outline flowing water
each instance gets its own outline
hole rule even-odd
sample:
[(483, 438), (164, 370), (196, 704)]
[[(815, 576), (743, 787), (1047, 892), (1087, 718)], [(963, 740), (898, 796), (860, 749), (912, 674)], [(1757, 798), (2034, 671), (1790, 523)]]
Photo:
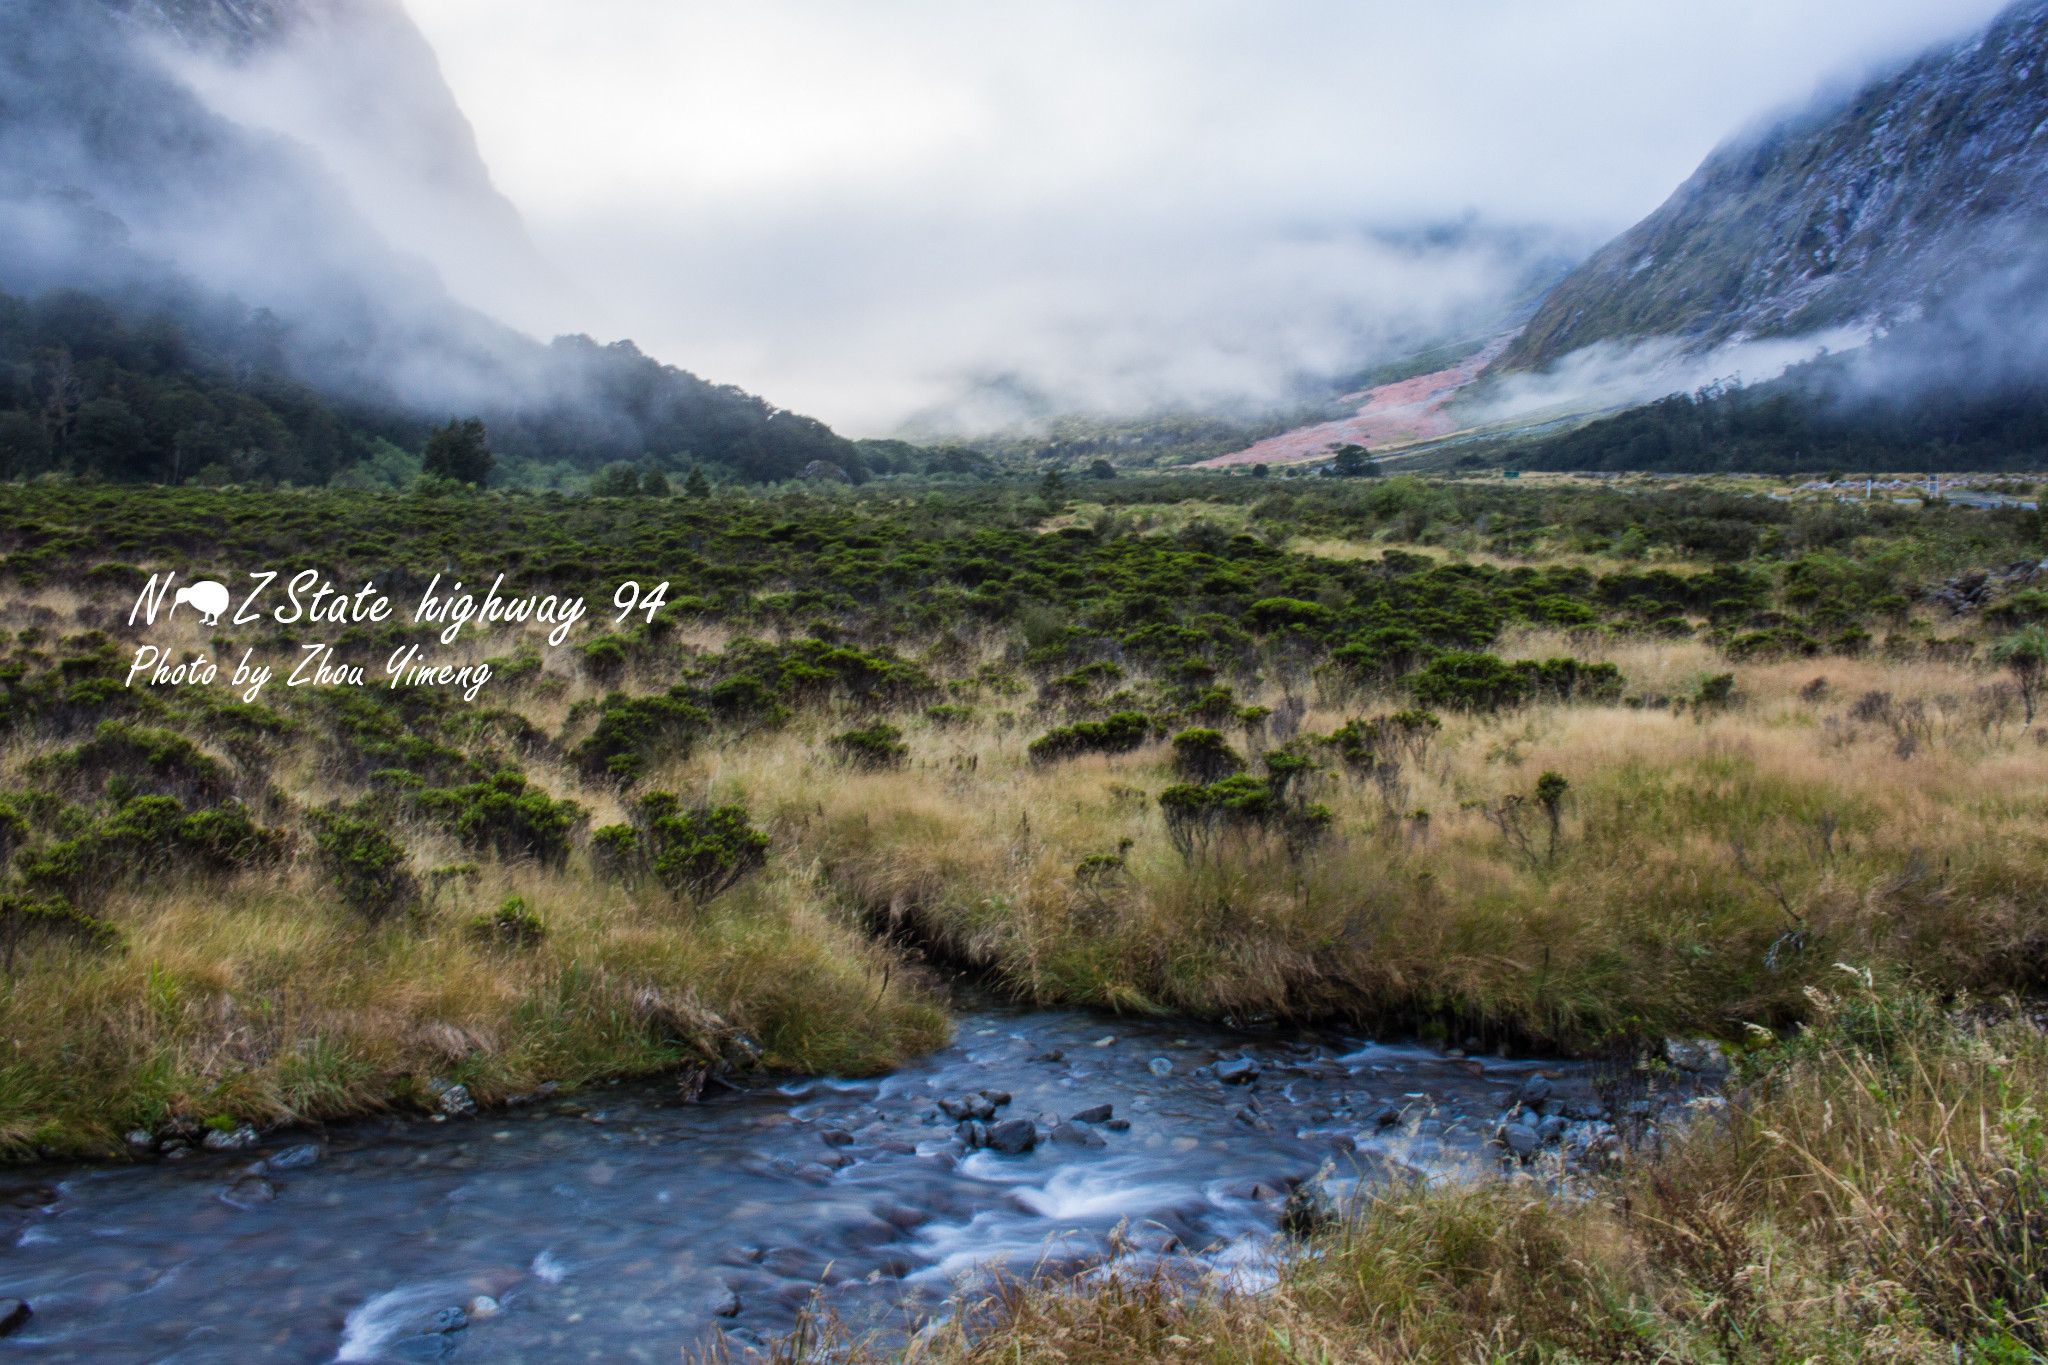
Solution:
[[(1268, 1274), (1286, 1189), (1334, 1158), (1338, 1177), (1377, 1179), (1493, 1163), (1484, 1141), (1491, 1119), (1538, 1062), (1449, 1060), (1427, 1049), (1298, 1032), (1245, 1033), (1081, 1015), (995, 1011), (964, 1014), (953, 1046), (883, 1078), (765, 1083), (685, 1104), (671, 1085), (619, 1085), (476, 1119), (376, 1121), (273, 1138), (263, 1149), (170, 1162), (19, 1171), (0, 1190), (0, 1294), (31, 1302), (34, 1318), (0, 1343), (0, 1361), (247, 1365), (259, 1361), (665, 1362), (723, 1332), (732, 1355), (788, 1329), (815, 1293), (847, 1320), (897, 1326), (941, 1310), (960, 1277), (984, 1267), (1082, 1266), (1116, 1243), (1128, 1257), (1192, 1255), (1249, 1284)], [(1027, 1155), (964, 1150), (936, 1101), (985, 1091), (1010, 1093), (997, 1115), (1052, 1123), (1103, 1103), (1130, 1126), (1070, 1123)], [(1251, 1084), (1220, 1082), (1214, 1063), (1244, 1056), (1259, 1068)], [(1544, 1062), (1562, 1088), (1585, 1085), (1585, 1067)]]

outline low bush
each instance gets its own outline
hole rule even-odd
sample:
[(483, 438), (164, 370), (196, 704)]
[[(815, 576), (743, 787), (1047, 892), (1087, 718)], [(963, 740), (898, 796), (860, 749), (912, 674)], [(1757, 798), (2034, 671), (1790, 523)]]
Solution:
[(875, 770), (900, 766), (908, 756), (908, 746), (902, 742), (900, 728), (886, 723), (879, 723), (871, 727), (846, 731), (834, 737), (828, 742), (844, 761), (857, 768)]
[(374, 923), (418, 904), (420, 890), (407, 850), (379, 823), (341, 811), (315, 813), (315, 849), (325, 880), (348, 908)]
[(468, 927), (473, 938), (502, 946), (529, 947), (537, 945), (545, 939), (547, 932), (544, 922), (529, 910), (523, 897), (514, 896), (506, 899), (495, 912), (478, 915)]
[(769, 837), (752, 826), (747, 809), (738, 805), (686, 809), (672, 792), (650, 792), (635, 806), (635, 826), (607, 826), (593, 834), (594, 857), (615, 877), (648, 871), (672, 892), (699, 904), (706, 903), (766, 864)]
[(1176, 771), (1197, 784), (1214, 782), (1243, 768), (1244, 760), (1229, 744), (1225, 736), (1215, 729), (1193, 728), (1176, 733), (1171, 742)]
[(573, 835), (588, 816), (577, 802), (554, 799), (513, 770), (505, 770), (484, 782), (448, 789), (425, 789), (412, 797), (418, 809), (436, 819), (471, 848), (494, 851), (501, 858), (529, 857), (547, 866), (560, 867), (567, 858)]
[(1084, 721), (1056, 728), (1032, 741), (1027, 750), (1031, 759), (1038, 762), (1050, 762), (1087, 753), (1124, 753), (1137, 748), (1145, 742), (1151, 731), (1151, 718), (1140, 712), (1118, 712), (1098, 721)]

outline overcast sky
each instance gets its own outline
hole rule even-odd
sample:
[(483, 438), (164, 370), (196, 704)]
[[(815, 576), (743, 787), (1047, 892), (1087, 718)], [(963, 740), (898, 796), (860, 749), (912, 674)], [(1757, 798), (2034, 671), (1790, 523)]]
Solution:
[(876, 434), (983, 379), (1014, 376), (1063, 407), (1116, 409), (1272, 395), (1298, 370), (1332, 370), (1409, 339), (1472, 325), (1515, 279), (1522, 250), (1482, 233), (1479, 246), (1431, 249), (1386, 240), (1384, 230), (1471, 219), (1567, 251), (1584, 251), (1654, 208), (1716, 143), (1757, 118), (1988, 21), (1996, 0), (1445, 0), (1431, 5), (1329, 0), (1033, 0), (1030, 4), (920, 0), (749, 0), (745, 5), (636, 0), (404, 0), (434, 46), (499, 185), (521, 209), (542, 249), (586, 292), (587, 310), (563, 326), (635, 338), (660, 357), (824, 417), (853, 434)]

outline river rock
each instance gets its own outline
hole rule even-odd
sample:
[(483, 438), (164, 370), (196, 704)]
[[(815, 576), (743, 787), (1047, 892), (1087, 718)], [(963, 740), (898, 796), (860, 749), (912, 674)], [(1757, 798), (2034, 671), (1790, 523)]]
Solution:
[(317, 1144), (307, 1143), (284, 1148), (268, 1156), (264, 1164), (269, 1171), (282, 1171), (300, 1168), (316, 1164), (321, 1158), (322, 1152)]
[(1258, 1078), (1260, 1070), (1256, 1063), (1245, 1057), (1218, 1060), (1212, 1068), (1218, 1080), (1226, 1084), (1249, 1084)]
[(819, 1135), (824, 1144), (830, 1147), (844, 1147), (854, 1145), (856, 1140), (853, 1134), (839, 1128), (828, 1128), (821, 1131)]
[(1111, 1131), (1118, 1132), (1128, 1131), (1131, 1126), (1131, 1121), (1123, 1118), (1112, 1118), (1104, 1121), (1101, 1126)]
[(1535, 1129), (1521, 1123), (1511, 1123), (1503, 1126), (1498, 1135), (1499, 1140), (1514, 1156), (1525, 1160), (1534, 1154), (1541, 1145)]
[(979, 1121), (969, 1119), (960, 1121), (955, 1130), (955, 1136), (970, 1150), (981, 1148), (987, 1144), (987, 1127)]
[(1549, 1079), (1540, 1075), (1535, 1075), (1528, 1078), (1519, 1089), (1518, 1098), (1521, 1103), (1529, 1105), (1539, 1105), (1552, 1094), (1553, 1084)]
[(714, 1293), (706, 1300), (705, 1309), (712, 1316), (722, 1318), (732, 1318), (739, 1315), (743, 1307), (742, 1300), (738, 1294), (727, 1288)]
[(1172, 1074), (1174, 1068), (1171, 1060), (1164, 1057), (1156, 1057), (1147, 1062), (1147, 1069), (1152, 1075), (1162, 1078)]
[(234, 1207), (246, 1209), (257, 1207), (274, 1201), (277, 1196), (277, 1187), (270, 1182), (259, 1177), (252, 1177), (239, 1180), (222, 1191), (219, 1197), (224, 1202)]
[(993, 1106), (998, 1108), (1008, 1105), (1012, 1099), (1010, 1092), (996, 1089), (986, 1089), (978, 1093)]
[(1327, 1163), (1317, 1175), (1298, 1184), (1289, 1194), (1280, 1217), (1281, 1230), (1297, 1237), (1306, 1237), (1334, 1223), (1338, 1216), (1337, 1202), (1324, 1185), (1325, 1178), (1334, 1167)]
[(1382, 1103), (1373, 1110), (1367, 1120), (1372, 1126), (1382, 1129), (1392, 1126), (1399, 1122), (1401, 1115), (1399, 1109), (1389, 1103)]
[(1006, 1154), (1023, 1154), (1033, 1150), (1038, 1140), (1036, 1127), (1030, 1120), (1022, 1118), (1012, 1118), (990, 1126), (985, 1130), (984, 1141), (988, 1148)]
[(1043, 1063), (1057, 1063), (1065, 1060), (1064, 1050), (1055, 1048), (1042, 1053), (1034, 1055), (1027, 1060), (1032, 1062)]
[(1248, 1107), (1240, 1107), (1233, 1116), (1236, 1121), (1258, 1131), (1270, 1131), (1272, 1126), (1264, 1117)]
[(1561, 1140), (1568, 1126), (1567, 1120), (1561, 1116), (1553, 1115), (1544, 1119), (1536, 1128), (1538, 1139), (1545, 1145), (1553, 1145)]
[(155, 1143), (155, 1136), (147, 1130), (138, 1129), (127, 1134), (125, 1140), (130, 1150), (138, 1152), (146, 1152), (152, 1149)]
[(939, 1107), (947, 1116), (956, 1120), (987, 1120), (994, 1117), (995, 1105), (985, 1097), (980, 1095), (957, 1096), (938, 1100)]
[(26, 1301), (11, 1299), (0, 1299), (0, 1338), (18, 1330), (30, 1320), (34, 1313), (30, 1305)]
[(216, 1130), (208, 1132), (203, 1141), (203, 1145), (207, 1150), (222, 1151), (242, 1150), (254, 1147), (259, 1143), (260, 1137), (253, 1126), (244, 1124), (229, 1130)]
[(497, 1299), (489, 1295), (478, 1295), (471, 1300), (467, 1306), (467, 1310), (472, 1320), (493, 1317), (501, 1310), (501, 1305)]
[(1092, 1124), (1101, 1123), (1110, 1119), (1113, 1114), (1113, 1105), (1102, 1103), (1085, 1108), (1071, 1115), (1071, 1121)]
[(1731, 1070), (1731, 1063), (1719, 1042), (1711, 1038), (1702, 1037), (1689, 1039), (1672, 1037), (1664, 1039), (1664, 1056), (1671, 1066), (1684, 1071), (1707, 1074), (1723, 1074)]
[(1069, 1121), (1058, 1125), (1051, 1131), (1051, 1140), (1056, 1143), (1086, 1147), (1100, 1147), (1107, 1146), (1105, 1140), (1091, 1128)]
[(461, 1306), (451, 1306), (441, 1310), (436, 1314), (433, 1330), (443, 1334), (464, 1330), (469, 1324), (469, 1316)]
[(427, 1089), (435, 1098), (436, 1109), (445, 1117), (473, 1117), (477, 1112), (475, 1102), (466, 1087), (443, 1078), (434, 1078), (428, 1082)]

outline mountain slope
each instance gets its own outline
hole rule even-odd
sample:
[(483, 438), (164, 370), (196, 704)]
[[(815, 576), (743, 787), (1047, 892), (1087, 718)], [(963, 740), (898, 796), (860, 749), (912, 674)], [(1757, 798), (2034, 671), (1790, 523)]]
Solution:
[(544, 336), (587, 310), (533, 246), (518, 212), (493, 183), (469, 122), (443, 77), (435, 53), (397, 0), (102, 0), (137, 33), (162, 40), (154, 46), (211, 109), (244, 128), (279, 134), (306, 149), (347, 194), (354, 209), (396, 249), (430, 261), (453, 297), (504, 322)]
[[(0, 377), (0, 408), (25, 454), (16, 474), (53, 467), (127, 478), (168, 478), (193, 467), (178, 451), (212, 449), (235, 421), (220, 390), (286, 381), (309, 385), (364, 431), (401, 435), (456, 414), (482, 414), (507, 457), (568, 468), (684, 456), (717, 462), (745, 478), (788, 478), (818, 458), (860, 474), (859, 452), (820, 423), (650, 359), (625, 341), (608, 346), (574, 335), (544, 346), (451, 297), (431, 264), (387, 239), (315, 148), (212, 109), (161, 44), (166, 37), (249, 61), (329, 14), (379, 14), (389, 0), (219, 0), (149, 11), (88, 0), (12, 0), (0, 8), (0, 292), (49, 298), (33, 308), (1, 297), (11, 369)], [(235, 446), (250, 477), (320, 479), (346, 449), (326, 441), (316, 459), (277, 439)], [(73, 444), (72, 416), (95, 404), (105, 438)], [(101, 341), (121, 329), (175, 339), (170, 349)], [(427, 129), (422, 139), (474, 160), (474, 145)], [(88, 315), (101, 320), (80, 331), (62, 320)], [(479, 160), (469, 183), (489, 189)], [(75, 289), (98, 299), (81, 312)]]
[(1716, 150), (1661, 208), (1575, 269), (1546, 299), (1522, 337), (1495, 363), (1498, 373), (1538, 368), (1596, 342), (1671, 335), (1697, 347), (1753, 336), (1796, 335), (1853, 323), (1886, 323), (1915, 316), (1931, 303), (2040, 256), (2048, 225), (2048, 0), (2024, 0), (1974, 39), (1931, 53), (1843, 102), (1824, 104)]

